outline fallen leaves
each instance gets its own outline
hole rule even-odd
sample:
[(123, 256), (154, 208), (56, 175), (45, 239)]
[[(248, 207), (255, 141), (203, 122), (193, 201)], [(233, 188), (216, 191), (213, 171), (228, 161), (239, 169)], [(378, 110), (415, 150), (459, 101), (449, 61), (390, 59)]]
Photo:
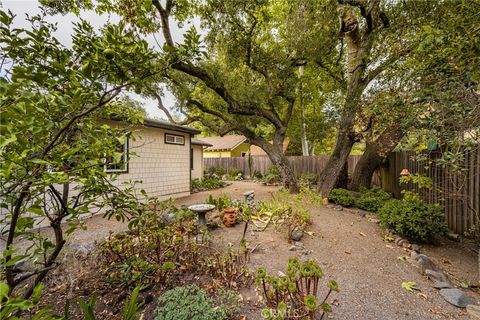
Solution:
[(415, 290), (419, 290), (416, 286), (416, 282), (410, 281), (406, 282), (402, 282), (401, 287), (407, 290), (408, 291), (413, 292)]

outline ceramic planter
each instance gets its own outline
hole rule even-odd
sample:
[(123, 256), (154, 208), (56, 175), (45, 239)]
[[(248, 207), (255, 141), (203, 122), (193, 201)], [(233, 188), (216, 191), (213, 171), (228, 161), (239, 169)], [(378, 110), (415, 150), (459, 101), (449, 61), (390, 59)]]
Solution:
[(224, 209), (223, 222), (226, 227), (232, 227), (236, 224), (237, 220), (237, 216), (236, 213), (237, 209), (235, 208), (226, 208)]

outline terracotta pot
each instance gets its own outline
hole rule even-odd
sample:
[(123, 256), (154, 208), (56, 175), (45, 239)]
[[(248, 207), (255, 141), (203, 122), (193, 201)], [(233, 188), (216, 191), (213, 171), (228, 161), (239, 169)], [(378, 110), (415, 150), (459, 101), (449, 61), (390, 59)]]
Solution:
[(236, 208), (225, 208), (224, 211), (223, 222), (226, 227), (233, 227), (236, 223), (237, 219), (236, 212)]

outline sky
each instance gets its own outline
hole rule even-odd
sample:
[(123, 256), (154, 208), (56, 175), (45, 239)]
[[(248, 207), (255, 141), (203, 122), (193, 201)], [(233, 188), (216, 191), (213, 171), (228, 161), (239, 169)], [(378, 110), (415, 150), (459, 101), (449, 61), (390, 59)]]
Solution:
[[(0, 0), (0, 6), (5, 10), (9, 10), (16, 15), (13, 25), (19, 28), (30, 28), (29, 22), (25, 19), (27, 14), (31, 16), (41, 13), (37, 0)], [(71, 36), (73, 29), (73, 23), (79, 20), (74, 14), (68, 14), (66, 15), (56, 15), (48, 17), (47, 20), (58, 25), (58, 29), (55, 35), (61, 43), (68, 47), (72, 45)], [(92, 11), (81, 11), (81, 17), (89, 22), (94, 28), (99, 29), (108, 21), (115, 23), (119, 21), (119, 17), (115, 15), (99, 15)], [(157, 101), (153, 99), (147, 99), (132, 92), (127, 94), (132, 98), (142, 103), (150, 118), (159, 118), (166, 119), (165, 114), (157, 108)], [(164, 91), (163, 105), (172, 110), (176, 101), (174, 96), (169, 91)], [(181, 42), (183, 31), (177, 27), (176, 23), (171, 23), (171, 30), (173, 38), (175, 42)], [(158, 48), (158, 44), (152, 36), (145, 38), (152, 47)], [(159, 34), (156, 38), (161, 46), (163, 43), (163, 35)], [(188, 29), (192, 24), (185, 24), (184, 29)]]

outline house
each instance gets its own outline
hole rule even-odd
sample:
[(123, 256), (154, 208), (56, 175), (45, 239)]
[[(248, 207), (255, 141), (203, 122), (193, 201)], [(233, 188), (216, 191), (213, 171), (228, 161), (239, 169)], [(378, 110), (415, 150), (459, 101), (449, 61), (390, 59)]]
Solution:
[[(212, 146), (205, 148), (203, 154), (204, 158), (216, 158), (237, 157), (241, 157), (248, 156), (249, 153), (252, 156), (267, 156), (264, 150), (259, 147), (254, 145), (250, 145), (247, 141), (246, 137), (239, 135), (226, 135), (222, 137), (217, 136), (215, 137), (203, 137), (202, 140), (212, 145)], [(284, 140), (283, 147), (283, 151), (285, 152), (287, 148), (289, 143), (289, 139), (288, 138)]]
[(204, 149), (203, 156), (206, 158), (215, 158), (238, 157), (242, 157), (247, 156), (250, 148), (250, 144), (246, 142), (247, 140), (245, 136), (239, 135), (226, 135), (222, 137), (206, 137), (200, 138), (205, 142), (212, 145)]
[[(158, 198), (162, 200), (190, 195), (191, 181), (195, 179), (203, 179), (203, 148), (212, 146), (208, 143), (193, 137), (201, 131), (185, 126), (173, 124), (167, 121), (146, 119), (143, 124), (133, 128), (133, 139), (129, 139), (121, 149), (124, 155), (121, 163), (106, 165), (105, 170), (119, 175), (114, 183), (120, 186), (124, 181), (139, 180), (137, 187), (146, 191), (149, 196)], [(122, 125), (118, 122), (110, 122), (109, 125), (114, 126)]]

